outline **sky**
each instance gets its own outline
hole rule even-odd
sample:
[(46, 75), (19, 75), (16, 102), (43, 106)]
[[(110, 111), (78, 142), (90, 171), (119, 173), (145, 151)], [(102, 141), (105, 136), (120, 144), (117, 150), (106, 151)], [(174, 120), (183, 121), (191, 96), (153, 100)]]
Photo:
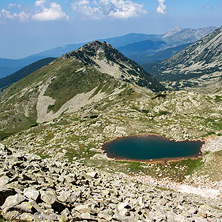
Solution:
[(21, 58), (53, 48), (64, 45), (92, 41), (98, 39), (119, 36), (130, 33), (158, 34), (167, 32), (177, 27), (186, 28), (200, 28), (210, 26), (220, 27), (222, 24), (222, 0), (0, 0), (0, 58), (12, 58), (14, 59)]

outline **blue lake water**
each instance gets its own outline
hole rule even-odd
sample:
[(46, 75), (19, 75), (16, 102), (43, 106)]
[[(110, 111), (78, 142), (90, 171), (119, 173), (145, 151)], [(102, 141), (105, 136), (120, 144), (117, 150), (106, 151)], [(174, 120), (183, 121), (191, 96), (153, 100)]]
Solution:
[(178, 142), (171, 140), (169, 140), (163, 137), (154, 135), (147, 135), (145, 136), (134, 136), (116, 139), (116, 140), (104, 144), (103, 148), (107, 154), (107, 156), (111, 158), (131, 160), (141, 160), (169, 159), (173, 159), (187, 157), (198, 157), (201, 152), (201, 147), (204, 143), (200, 141), (182, 141)]

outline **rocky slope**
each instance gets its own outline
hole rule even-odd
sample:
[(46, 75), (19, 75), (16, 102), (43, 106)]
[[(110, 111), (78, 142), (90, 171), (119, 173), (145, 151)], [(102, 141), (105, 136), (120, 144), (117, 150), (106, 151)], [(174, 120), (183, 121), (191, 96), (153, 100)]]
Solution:
[(163, 41), (167, 42), (166, 43), (171, 45), (171, 47), (175, 47), (179, 45), (185, 44), (192, 43), (204, 37), (213, 32), (216, 28), (217, 27), (211, 26), (210, 27), (206, 27), (197, 29), (185, 28), (187, 29), (178, 28), (174, 29), (169, 32), (164, 34), (162, 37)]
[(8, 149), (4, 145), (0, 144), (0, 198), (1, 213), (5, 219), (9, 220), (30, 221), (176, 221), (180, 222), (195, 221), (222, 221), (222, 202), (203, 198), (196, 195), (191, 195), (183, 194), (169, 190), (151, 186), (132, 179), (123, 174), (111, 174), (91, 167), (87, 167), (77, 161), (72, 164), (65, 161), (61, 162), (55, 158), (44, 160), (36, 155)]
[(206, 86), (221, 87), (222, 62), (222, 58), (221, 54), (222, 50), (222, 28), (219, 28), (212, 33), (198, 41), (193, 44), (170, 58), (154, 65), (150, 69), (151, 73), (155, 75), (159, 80), (166, 82), (166, 84), (174, 88), (191, 87)]
[(5, 90), (0, 95), (0, 139), (12, 133), (17, 132), (40, 123), (52, 120), (67, 112), (69, 113), (74, 112), (87, 105), (105, 98), (128, 90), (132, 88), (138, 88), (142, 87), (146, 90), (157, 91), (162, 90), (165, 88), (150, 75), (134, 62), (128, 59), (107, 43), (95, 41), (84, 46), (78, 50), (66, 54), (44, 67), (29, 75)]
[[(201, 192), (208, 193), (198, 189), (213, 190), (212, 197), (222, 189), (222, 145), (221, 141), (222, 129), (222, 90), (218, 90), (214, 92), (204, 90), (203, 92), (193, 91), (184, 91), (155, 93), (146, 91), (136, 92), (132, 89), (116, 94), (106, 97), (97, 102), (89, 104), (74, 112), (70, 113), (65, 113), (52, 121), (38, 124), (38, 125), (27, 130), (4, 139), (3, 141), (9, 148), (14, 147), (20, 150), (41, 155), (43, 157), (58, 157), (72, 161), (76, 159), (88, 166), (92, 166), (112, 172), (123, 172), (128, 174), (150, 176), (157, 180), (164, 180), (170, 187), (173, 182), (185, 183), (191, 185)], [(144, 133), (155, 133), (176, 140), (187, 140), (201, 138), (206, 139), (211, 141), (210, 145), (203, 149), (204, 153), (203, 158), (169, 163), (167, 166), (162, 164), (151, 164), (132, 162), (123, 162), (115, 161), (106, 157), (101, 148), (104, 143), (118, 137), (139, 134)]]

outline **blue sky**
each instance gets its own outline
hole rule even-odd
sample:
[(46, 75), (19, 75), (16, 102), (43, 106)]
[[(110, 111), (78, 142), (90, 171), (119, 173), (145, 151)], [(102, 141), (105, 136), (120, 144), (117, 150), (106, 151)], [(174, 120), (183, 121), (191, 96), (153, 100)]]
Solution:
[(218, 27), (222, 25), (222, 0), (0, 0), (0, 57), (9, 58), (20, 58), (62, 45), (83, 42), (103, 38), (112, 37), (134, 32), (150, 34), (166, 32), (176, 27), (189, 28), (199, 28), (213, 25)]

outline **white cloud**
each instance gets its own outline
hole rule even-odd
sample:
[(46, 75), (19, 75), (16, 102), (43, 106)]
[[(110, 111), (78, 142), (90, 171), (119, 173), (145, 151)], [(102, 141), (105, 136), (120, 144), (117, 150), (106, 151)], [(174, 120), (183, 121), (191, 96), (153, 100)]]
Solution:
[(77, 2), (76, 0), (76, 2), (72, 4), (72, 9), (78, 11), (86, 16), (89, 16), (94, 18), (98, 18), (102, 16), (101, 10), (98, 8), (94, 7), (94, 8), (90, 6), (90, 4), (89, 0), (80, 0)]
[(2, 9), (1, 12), (1, 16), (9, 19), (13, 19), (14, 17), (11, 13), (11, 12), (4, 9)]
[(49, 21), (65, 19), (68, 20), (69, 18), (67, 14), (66, 16), (66, 13), (62, 11), (62, 9), (61, 5), (56, 3), (57, 2), (50, 2), (50, 4), (49, 8), (47, 8), (44, 6), (45, 0), (38, 0), (40, 1), (36, 1), (35, 4), (36, 6), (41, 7), (41, 10), (31, 17), (35, 20), (42, 21)]
[(19, 4), (15, 4), (12, 3), (8, 4), (8, 7), (11, 8), (16, 7), (20, 9), (21, 7), (21, 5)]
[(23, 22), (27, 21), (29, 19), (30, 15), (27, 13), (23, 11), (22, 11), (18, 13), (11, 13), (11, 12), (4, 9), (2, 9), (0, 15), (2, 17), (9, 19), (15, 19), (16, 17), (19, 18), (20, 21)]
[(8, 3), (8, 6), (9, 8), (17, 6), (17, 4), (10, 3), (9, 5)]
[(212, 7), (209, 5), (205, 5), (204, 8), (209, 9)]
[(21, 22), (25, 22), (29, 20), (30, 16), (30, 14), (23, 11), (19, 12), (21, 13), (14, 13), (13, 15), (14, 17), (18, 17)]
[(35, 2), (35, 6), (43, 6), (45, 4), (45, 0), (38, 0)]
[(164, 6), (165, 0), (158, 0), (159, 4), (158, 9), (157, 7), (157, 12), (161, 14), (166, 14), (167, 13), (166, 6), (165, 4)]
[(143, 5), (141, 4), (136, 3), (130, 0), (93, 0), (93, 3), (88, 0), (76, 0), (72, 5), (72, 9), (84, 15), (84, 16), (89, 17), (93, 19), (98, 19), (106, 17), (112, 17), (122, 19), (126, 19), (132, 17), (138, 16), (141, 14), (146, 14), (147, 12), (143, 9)]

